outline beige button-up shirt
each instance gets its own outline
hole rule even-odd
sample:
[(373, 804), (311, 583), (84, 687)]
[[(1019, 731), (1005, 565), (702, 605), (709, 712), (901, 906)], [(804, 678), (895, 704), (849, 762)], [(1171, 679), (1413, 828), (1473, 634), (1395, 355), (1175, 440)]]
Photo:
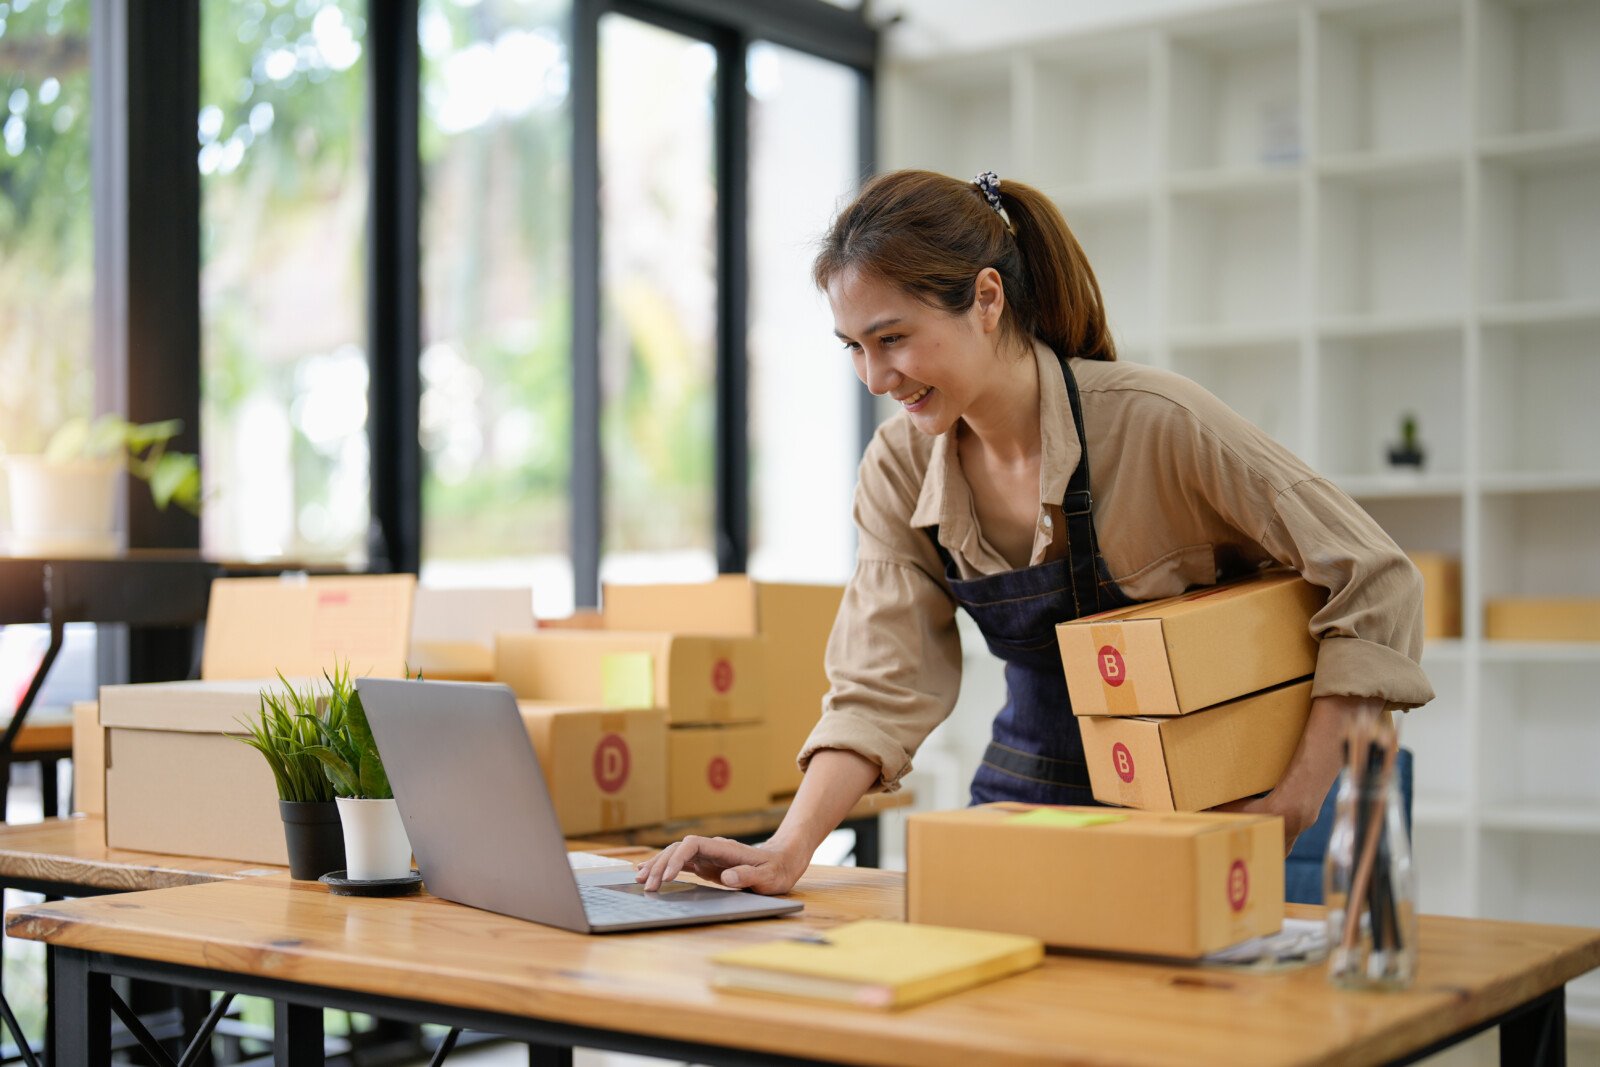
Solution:
[[(1386, 533), (1349, 497), (1204, 389), (1177, 374), (1139, 364), (1070, 359), (1079, 386), (1098, 540), (1110, 574), (1129, 597), (1139, 601), (1163, 598), (1277, 561), (1330, 591), (1328, 602), (1312, 619), (1311, 630), (1320, 643), (1312, 695), (1377, 696), (1407, 709), (1431, 701), (1434, 693), (1418, 662), (1423, 645), (1421, 576)], [(929, 438), (901, 412), (880, 426), (861, 463), (853, 513), (859, 530), (859, 557), (829, 641), (826, 662), (830, 685), (821, 717), (798, 757), (802, 770), (819, 748), (851, 749), (882, 767), (877, 790), (896, 790), (921, 742), (949, 715), (959, 691), (961, 656), (952, 592), (927, 528), (934, 526), (964, 580), (1012, 569), (981, 533), (953, 433)], [(1035, 343), (1040, 385), (1041, 453), (1039, 507), (1030, 566), (1065, 555), (1062, 499), (1082, 453), (1064, 380), (1052, 350)]]

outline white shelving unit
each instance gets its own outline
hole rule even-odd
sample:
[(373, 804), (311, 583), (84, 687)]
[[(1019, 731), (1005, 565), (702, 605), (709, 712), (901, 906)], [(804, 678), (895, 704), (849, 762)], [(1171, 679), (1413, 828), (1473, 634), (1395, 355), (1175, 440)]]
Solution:
[[(1595, 0), (1268, 0), (1181, 19), (891, 67), (884, 83), (885, 162), (967, 176), (986, 169), (1040, 186), (1055, 198), (1097, 267), (1122, 356), (1172, 368), (1201, 382), (1354, 495), (1405, 548), (1450, 552), (1463, 560), (1464, 636), (1430, 644), (1423, 659), (1439, 698), (1404, 721), (1404, 739), (1416, 751), (1416, 845), (1425, 911), (1600, 926), (1600, 645), (1486, 641), (1482, 624), (1485, 600), (1501, 596), (1600, 596), (1600, 3)], [(1415, 413), (1429, 461), (1420, 475), (1389, 470), (1384, 456), (1405, 413)], [(1574, 1020), (1600, 1027), (1600, 982), (1591, 977), (1568, 990)]]

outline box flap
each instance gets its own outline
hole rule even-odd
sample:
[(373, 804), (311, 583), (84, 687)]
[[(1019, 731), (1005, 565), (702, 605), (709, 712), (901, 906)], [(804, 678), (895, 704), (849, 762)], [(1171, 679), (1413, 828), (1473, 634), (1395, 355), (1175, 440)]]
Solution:
[(604, 584), (603, 589), (603, 616), (606, 629), (667, 632), (683, 634), (751, 636), (757, 634), (756, 595), (753, 583), (744, 575), (723, 575), (710, 582), (671, 584)]
[[(259, 714), (261, 690), (268, 689), (282, 691), (283, 685), (278, 678), (218, 681), (189, 681), (102, 686), (100, 692), (100, 725), (109, 729), (133, 729), (204, 733), (244, 733), (239, 719), (255, 719)], [(291, 678), (290, 682), (298, 691), (315, 686), (325, 692), (323, 679)]]
[(255, 679), (281, 672), (293, 676), (316, 676), (348, 663), (353, 676), (403, 677), (409, 646), (415, 576), (405, 574), (217, 579), (212, 582), (200, 676), (206, 680)]

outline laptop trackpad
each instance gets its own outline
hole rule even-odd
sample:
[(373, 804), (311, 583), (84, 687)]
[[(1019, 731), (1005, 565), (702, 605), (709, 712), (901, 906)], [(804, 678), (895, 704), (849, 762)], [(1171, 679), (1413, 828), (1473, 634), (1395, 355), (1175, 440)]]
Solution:
[(658, 898), (670, 898), (673, 903), (694, 903), (704, 901), (725, 901), (732, 897), (740, 895), (738, 891), (714, 888), (687, 882), (673, 882), (663, 884), (657, 892), (647, 892), (642, 885), (634, 884), (605, 885), (598, 887), (612, 891), (651, 899)]

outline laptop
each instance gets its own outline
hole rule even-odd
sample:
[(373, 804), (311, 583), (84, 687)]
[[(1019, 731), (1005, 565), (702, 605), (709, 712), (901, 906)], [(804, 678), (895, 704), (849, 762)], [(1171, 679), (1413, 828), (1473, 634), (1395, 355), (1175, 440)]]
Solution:
[(646, 893), (636, 882), (632, 865), (573, 871), (545, 779), (511, 691), (502, 685), (360, 678), (356, 685), (427, 888), (435, 895), (459, 903), (577, 932), (601, 933), (778, 916), (802, 910), (799, 902), (680, 880), (663, 884), (658, 892)]

